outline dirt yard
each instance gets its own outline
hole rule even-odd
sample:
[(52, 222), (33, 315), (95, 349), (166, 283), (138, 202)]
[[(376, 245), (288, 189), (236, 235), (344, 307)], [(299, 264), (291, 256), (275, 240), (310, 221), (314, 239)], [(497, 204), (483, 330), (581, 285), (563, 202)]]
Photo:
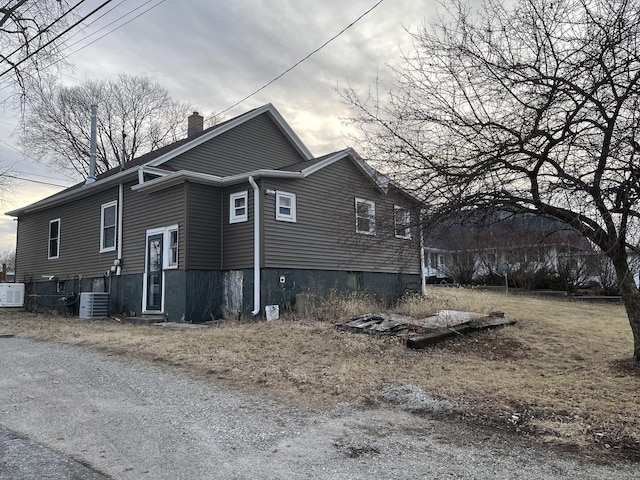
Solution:
[(172, 330), (124, 324), (117, 320), (87, 321), (50, 315), (0, 310), (0, 334), (14, 334), (20, 337), (71, 344), (160, 363), (182, 370), (194, 378), (226, 384), (243, 391), (259, 393), (320, 408), (328, 408), (344, 401), (364, 407), (373, 405), (379, 392), (388, 386), (415, 385), (434, 397), (456, 402), (450, 414), (468, 421), (517, 432), (541, 442), (579, 450), (588, 455), (640, 459), (640, 368), (631, 362), (632, 342), (630, 329), (622, 306), (547, 299), (455, 289), (433, 289), (428, 298), (412, 298), (397, 306), (393, 311), (421, 319), (445, 308), (481, 312), (501, 311), (519, 321), (515, 326), (453, 338), (442, 344), (423, 350), (407, 350), (401, 337), (368, 335), (339, 331), (335, 325), (355, 315), (379, 311), (380, 307), (363, 297), (325, 299), (303, 317), (291, 314), (273, 322), (223, 321), (198, 330)]

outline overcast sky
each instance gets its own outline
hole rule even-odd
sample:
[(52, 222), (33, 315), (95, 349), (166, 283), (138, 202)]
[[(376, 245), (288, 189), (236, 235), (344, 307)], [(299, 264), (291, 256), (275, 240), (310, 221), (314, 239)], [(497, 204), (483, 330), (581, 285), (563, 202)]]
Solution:
[[(210, 113), (223, 111), (277, 76), (327, 41), (376, 4), (376, 0), (113, 0), (102, 12), (111, 11), (68, 41), (70, 53), (106, 34), (108, 35), (67, 58), (73, 67), (60, 78), (63, 83), (76, 84), (88, 79), (113, 77), (120, 73), (149, 76), (168, 89), (174, 98), (191, 102), (198, 111)], [(335, 90), (350, 85), (364, 94), (377, 76), (388, 76), (387, 64), (398, 65), (402, 50), (410, 50), (411, 40), (404, 28), (414, 31), (424, 19), (432, 19), (438, 8), (437, 0), (384, 0), (381, 4), (328, 45), (271, 85), (225, 114), (227, 119), (263, 104), (272, 103), (316, 156), (344, 148), (350, 143), (341, 119), (350, 114)], [(0, 166), (12, 163), (17, 176), (66, 186), (76, 183), (58, 175), (6, 145), (20, 146), (12, 132), (18, 123), (17, 114), (5, 110), (0, 113)], [(17, 182), (2, 207), (2, 212), (26, 205), (63, 189), (30, 181)], [(0, 247), (15, 244), (15, 223), (11, 217), (0, 215)], [(86, 14), (105, 0), (89, 0), (81, 8)], [(112, 25), (90, 36), (114, 20)], [(128, 24), (113, 30), (130, 19)]]

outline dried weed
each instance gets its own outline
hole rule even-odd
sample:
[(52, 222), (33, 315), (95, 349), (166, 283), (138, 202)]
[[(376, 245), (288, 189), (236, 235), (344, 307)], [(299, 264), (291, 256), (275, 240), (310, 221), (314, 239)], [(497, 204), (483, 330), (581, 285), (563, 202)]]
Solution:
[(500, 311), (519, 320), (517, 325), (496, 331), (453, 339), (441, 346), (424, 350), (407, 350), (400, 338), (370, 336), (336, 330), (335, 323), (381, 309), (371, 298), (355, 295), (346, 299), (335, 295), (310, 305), (307, 315), (288, 315), (274, 322), (225, 321), (200, 331), (169, 331), (152, 327), (128, 325), (111, 320), (93, 321), (9, 311), (0, 311), (0, 332), (41, 340), (80, 345), (178, 367), (194, 378), (224, 383), (237, 388), (326, 408), (342, 402), (368, 404), (377, 391), (389, 386), (416, 385), (435, 397), (454, 400), (458, 405), (456, 411), (467, 418), (535, 434), (540, 438), (581, 448), (588, 446), (635, 455), (640, 449), (640, 403), (638, 399), (638, 367), (629, 360), (632, 352), (632, 336), (622, 305), (600, 305), (458, 289), (432, 288), (427, 298), (411, 297), (400, 303), (394, 311), (418, 317), (428, 316), (443, 308), (481, 312)]

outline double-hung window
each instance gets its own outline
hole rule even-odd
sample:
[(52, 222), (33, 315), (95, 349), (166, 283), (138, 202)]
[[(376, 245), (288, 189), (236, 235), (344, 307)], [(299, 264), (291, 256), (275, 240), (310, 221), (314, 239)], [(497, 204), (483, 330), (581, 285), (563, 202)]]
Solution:
[(400, 206), (396, 205), (394, 207), (394, 225), (395, 237), (405, 239), (411, 239), (411, 216), (410, 211)]
[(248, 220), (248, 191), (243, 191), (230, 194), (230, 200), (229, 223), (236, 223), (243, 222)]
[(100, 252), (106, 252), (116, 250), (116, 238), (117, 228), (116, 224), (117, 214), (117, 201), (112, 201), (101, 206), (101, 224), (100, 247)]
[(375, 235), (375, 202), (359, 198), (355, 198), (356, 233), (371, 235)]
[(60, 240), (60, 218), (49, 221), (49, 225), (48, 248), (48, 259), (55, 259), (59, 258)]
[(291, 222), (296, 222), (296, 195), (291, 193), (281, 192), (279, 190), (276, 194), (276, 220)]
[(178, 264), (178, 226), (167, 227), (166, 237), (167, 245), (167, 251), (166, 268), (177, 268)]

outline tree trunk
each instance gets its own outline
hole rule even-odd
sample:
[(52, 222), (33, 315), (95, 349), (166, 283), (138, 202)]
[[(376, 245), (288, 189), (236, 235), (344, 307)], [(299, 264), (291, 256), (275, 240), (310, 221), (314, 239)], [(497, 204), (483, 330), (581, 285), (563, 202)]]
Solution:
[(633, 276), (631, 272), (625, 254), (625, 258), (614, 262), (615, 267), (618, 278), (620, 291), (627, 314), (633, 335), (634, 343), (634, 360), (640, 363), (640, 292), (636, 286)]

